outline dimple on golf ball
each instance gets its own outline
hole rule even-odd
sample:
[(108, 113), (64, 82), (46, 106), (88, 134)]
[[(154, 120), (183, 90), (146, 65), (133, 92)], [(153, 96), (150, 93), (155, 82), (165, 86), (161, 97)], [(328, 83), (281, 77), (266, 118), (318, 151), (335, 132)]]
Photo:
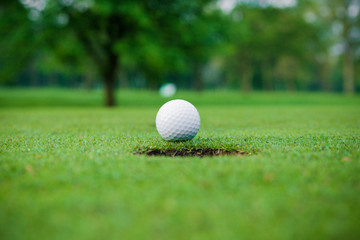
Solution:
[(168, 141), (179, 141), (190, 140), (194, 138), (198, 132), (200, 127), (200, 116), (196, 108), (192, 104), (187, 101), (178, 99), (179, 100), (172, 100), (164, 104), (159, 110), (156, 117), (156, 126), (157, 130), (162, 138)]

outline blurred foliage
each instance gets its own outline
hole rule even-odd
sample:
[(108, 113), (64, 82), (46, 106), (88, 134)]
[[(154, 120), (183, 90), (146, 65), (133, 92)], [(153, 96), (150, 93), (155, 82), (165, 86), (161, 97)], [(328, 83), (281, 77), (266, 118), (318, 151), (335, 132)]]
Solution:
[(39, 46), (39, 36), (34, 33), (36, 26), (32, 23), (28, 17), (27, 10), (17, 2), (10, 0), (5, 0), (0, 3), (0, 69), (1, 69), (0, 73), (1, 81), (10, 81), (14, 75), (24, 68), (31, 58), (36, 53), (35, 49)]
[[(301, 14), (296, 8), (286, 10), (270, 7), (263, 9), (241, 5), (232, 11), (231, 16), (233, 18), (231, 34), (234, 45), (233, 57), (229, 58), (230, 62), (229, 68), (235, 72), (239, 68), (242, 78), (242, 88), (246, 90), (251, 90), (253, 84), (251, 82), (257, 70), (261, 72), (261, 81), (258, 87), (263, 89), (270, 90), (274, 88), (274, 84), (281, 84), (286, 85), (288, 89), (295, 90), (296, 86), (296, 81), (306, 82), (306, 77), (302, 76), (304, 71), (306, 71), (306, 66), (304, 66), (318, 46), (324, 44), (320, 40), (317, 34), (318, 29), (314, 26), (306, 23)], [(275, 77), (279, 82), (274, 82)]]
[[(297, 5), (283, 8), (270, 4), (265, 5), (260, 1), (239, 1), (236, 6), (228, 11), (221, 10), (217, 1), (211, 0), (176, 1), (162, 0), (107, 1), (103, 0), (58, 0), (54, 1), (34, 0), (3, 0), (0, 5), (0, 83), (7, 85), (61, 85), (66, 81), (90, 87), (98, 80), (104, 83), (109, 95), (117, 85), (128, 87), (149, 87), (155, 89), (163, 82), (175, 82), (179, 87), (201, 89), (218, 87), (239, 88), (247, 92), (253, 89), (274, 90), (284, 89), (291, 90), (343, 90), (353, 93), (359, 85), (360, 24), (359, 15), (360, 0), (344, 1), (320, 1), (310, 0), (298, 1)], [(108, 100), (114, 99), (113, 95)]]

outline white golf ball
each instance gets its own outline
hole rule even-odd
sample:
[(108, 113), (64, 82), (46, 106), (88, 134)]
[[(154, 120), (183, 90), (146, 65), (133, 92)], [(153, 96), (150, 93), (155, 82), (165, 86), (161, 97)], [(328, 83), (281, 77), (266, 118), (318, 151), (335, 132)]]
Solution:
[(166, 83), (161, 86), (159, 90), (159, 94), (163, 97), (171, 97), (175, 94), (177, 89), (175, 84), (171, 83)]
[(200, 116), (196, 108), (190, 103), (184, 100), (172, 100), (164, 104), (159, 110), (156, 117), (156, 127), (159, 133), (162, 138), (168, 141), (175, 141), (190, 140), (194, 138), (198, 132), (200, 127)]

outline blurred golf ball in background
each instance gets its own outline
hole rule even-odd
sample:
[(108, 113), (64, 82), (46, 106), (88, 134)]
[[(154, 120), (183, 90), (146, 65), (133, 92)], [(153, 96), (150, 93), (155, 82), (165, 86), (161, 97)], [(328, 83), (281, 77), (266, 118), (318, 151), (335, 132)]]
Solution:
[(173, 96), (176, 92), (177, 89), (175, 84), (171, 83), (166, 83), (161, 86), (159, 90), (159, 94), (163, 97), (169, 97)]
[(170, 101), (164, 104), (159, 110), (156, 117), (156, 126), (157, 130), (162, 138), (168, 141), (179, 141), (190, 140), (194, 138), (198, 132), (200, 127), (200, 116), (196, 108), (190, 103), (184, 100), (178, 100), (180, 99)]

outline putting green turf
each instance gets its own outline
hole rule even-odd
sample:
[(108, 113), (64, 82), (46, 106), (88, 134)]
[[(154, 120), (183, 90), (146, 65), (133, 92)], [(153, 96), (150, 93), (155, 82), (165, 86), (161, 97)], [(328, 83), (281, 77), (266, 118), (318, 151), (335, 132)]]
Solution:
[[(316, 94), (260, 93), (244, 96), (237, 92), (206, 92), (201, 94), (182, 92), (176, 98), (190, 99), (197, 107), (202, 119), (200, 132), (193, 141), (182, 143), (167, 143), (161, 140), (156, 131), (154, 122), (157, 110), (165, 100), (150, 92), (122, 91), (119, 96), (121, 106), (111, 109), (101, 108), (101, 93), (51, 89), (16, 90), (0, 89), (0, 239), (341, 239), (360, 239), (360, 98), (328, 94)], [(139, 149), (186, 149), (206, 147), (243, 150), (251, 154), (244, 156), (198, 157), (151, 157), (133, 154)]]

